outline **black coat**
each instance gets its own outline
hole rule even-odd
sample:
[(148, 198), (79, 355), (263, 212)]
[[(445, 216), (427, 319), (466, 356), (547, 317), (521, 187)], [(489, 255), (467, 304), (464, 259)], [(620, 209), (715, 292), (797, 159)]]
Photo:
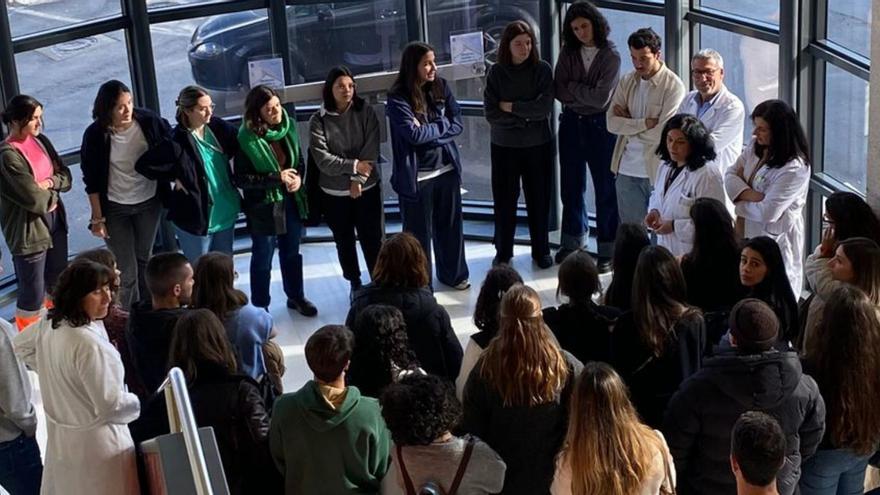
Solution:
[(682, 317), (674, 326), (674, 331), (669, 334), (664, 353), (659, 357), (655, 357), (650, 349), (641, 339), (635, 324), (632, 312), (627, 312), (620, 317), (612, 335), (612, 343), (613, 365), (629, 387), (633, 403), (645, 423), (656, 429), (661, 425), (666, 407), (669, 400), (684, 380), (700, 369), (705, 345), (705, 329), (702, 316), (697, 312), (691, 312)]
[[(111, 145), (109, 132), (101, 128), (96, 121), (89, 125), (84, 132), (80, 151), (83, 180), (87, 194), (98, 193), (102, 204), (106, 206), (109, 175)], [(135, 108), (133, 112), (133, 118), (140, 126), (149, 148), (153, 148), (166, 139), (170, 138), (171, 132), (170, 124), (163, 118), (151, 110), (139, 108)], [(158, 194), (162, 199), (170, 191), (170, 184), (161, 181), (158, 186)], [(144, 159), (143, 154), (139, 161)]]
[(779, 493), (785, 495), (795, 494), (802, 461), (815, 452), (823, 435), (825, 419), (825, 406), (815, 381), (803, 373), (796, 353), (772, 350), (761, 354), (741, 355), (727, 345), (716, 357), (706, 359), (700, 371), (684, 382), (670, 402), (662, 429), (675, 461), (679, 493), (684, 494), (736, 495), (736, 483), (729, 464), (731, 428), (743, 412), (754, 410), (762, 411), (777, 419), (786, 435), (786, 461), (777, 478)]
[(611, 362), (611, 332), (620, 313), (618, 309), (608, 306), (601, 306), (589, 301), (587, 305), (564, 304), (558, 307), (548, 307), (543, 310), (544, 321), (555, 335), (561, 347), (572, 354), (583, 363), (595, 361)]
[[(190, 131), (179, 124), (174, 129), (170, 138), (166, 139), (147, 151), (137, 163), (135, 169), (141, 174), (150, 179), (171, 182), (179, 181), (184, 189), (175, 188), (165, 197), (165, 206), (168, 210), (168, 219), (181, 229), (194, 235), (201, 236), (207, 235), (211, 201), (209, 194), (204, 162)], [(227, 158), (231, 160), (238, 151), (237, 129), (219, 117), (213, 117), (208, 124)], [(232, 182), (233, 172), (227, 160), (226, 172)]]
[(149, 394), (154, 393), (164, 380), (168, 371), (167, 365), (171, 339), (174, 327), (180, 317), (187, 309), (181, 308), (154, 310), (149, 299), (132, 305), (129, 315), (126, 338), (136, 371)]
[[(267, 190), (271, 189), (280, 188), (285, 197), (285, 201), (295, 201), (293, 193), (287, 193), (283, 186), (280, 173), (276, 172), (266, 174), (258, 172), (252, 162), (244, 152), (240, 150), (235, 157), (234, 182), (235, 186), (241, 189), (243, 194), (242, 209), (246, 216), (249, 230), (253, 235), (282, 235), (286, 233), (286, 218), (285, 203), (281, 201), (269, 203), (265, 202)], [(305, 168), (303, 157), (304, 153), (299, 153), (299, 161), (295, 167), (303, 177)]]
[(431, 292), (426, 288), (413, 289), (405, 288), (384, 288), (371, 283), (356, 291), (345, 324), (351, 329), (358, 314), (370, 304), (386, 304), (400, 309), (406, 323), (409, 346), (414, 352), (422, 369), (429, 373), (434, 374), (454, 382), (459, 373), (463, 355), (462, 347), (452, 327), (449, 316), (445, 309), (439, 305)]

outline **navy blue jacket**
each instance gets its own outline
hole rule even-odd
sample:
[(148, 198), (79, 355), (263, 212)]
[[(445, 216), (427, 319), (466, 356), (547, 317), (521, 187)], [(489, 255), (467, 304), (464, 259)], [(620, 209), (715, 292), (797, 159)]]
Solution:
[[(174, 129), (170, 138), (164, 140), (147, 151), (137, 163), (135, 169), (149, 179), (167, 182), (179, 181), (184, 189), (175, 188), (165, 198), (165, 205), (168, 210), (168, 219), (181, 229), (191, 234), (199, 236), (207, 235), (209, 216), (211, 205), (204, 162), (189, 130), (178, 124)], [(230, 160), (235, 156), (239, 148), (237, 137), (238, 129), (221, 118), (214, 116), (207, 125), (211, 129), (226, 157)], [(226, 170), (231, 183), (233, 178), (233, 172), (228, 160)]]

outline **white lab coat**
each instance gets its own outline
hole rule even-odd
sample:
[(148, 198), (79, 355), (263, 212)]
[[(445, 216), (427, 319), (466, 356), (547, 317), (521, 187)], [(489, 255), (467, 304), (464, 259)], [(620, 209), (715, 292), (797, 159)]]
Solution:
[[(790, 283), (796, 299), (800, 297), (803, 283), (804, 233), (803, 209), (806, 202), (811, 171), (803, 159), (799, 158), (787, 163), (779, 168), (762, 167), (755, 176), (751, 188), (764, 194), (765, 198), (759, 202), (738, 201), (734, 210), (737, 216), (745, 219), (745, 238), (767, 236), (775, 240), (779, 245)], [(750, 177), (760, 161), (754, 151), (754, 140), (752, 140), (735, 163), (725, 173), (725, 188), (729, 197), (734, 198), (751, 186), (745, 180)]]
[(72, 327), (65, 322), (53, 330), (50, 320), (45, 317), (15, 337), (16, 353), (26, 365), (38, 373), (47, 422), (48, 436), (41, 495), (139, 495), (134, 446), (127, 424), (138, 417), (140, 406), (136, 395), (124, 391), (124, 372), (119, 353), (109, 341), (102, 322), (94, 322), (81, 327)]
[(675, 229), (670, 234), (658, 235), (658, 244), (667, 248), (677, 257), (689, 253), (692, 249), (694, 234), (693, 222), (690, 217), (690, 209), (697, 198), (704, 197), (713, 198), (723, 202), (725, 196), (722, 176), (716, 167), (707, 164), (699, 169), (692, 171), (685, 167), (674, 180), (666, 191), (663, 190), (667, 177), (673, 172), (673, 166), (666, 162), (660, 167), (649, 202), (648, 212), (655, 209), (659, 211), (662, 222), (673, 220)]

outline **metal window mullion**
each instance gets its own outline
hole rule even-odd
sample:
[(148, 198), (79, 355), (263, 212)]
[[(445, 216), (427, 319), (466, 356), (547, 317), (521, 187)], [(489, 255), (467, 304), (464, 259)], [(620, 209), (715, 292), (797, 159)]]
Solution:
[(666, 45), (666, 64), (672, 71), (676, 73), (684, 80), (686, 79), (685, 73), (689, 66), (685, 60), (685, 50), (688, 45), (688, 32), (684, 26), (683, 21), (686, 9), (682, 3), (688, 0), (666, 0), (664, 13), (665, 31), (664, 41)]
[(869, 81), (870, 77), (870, 65), (869, 61), (860, 55), (854, 53), (842, 48), (837, 48), (826, 42), (812, 43), (806, 47), (806, 52), (811, 56), (831, 64), (865, 81)]
[[(5, 105), (8, 100), (19, 92), (19, 87), (12, 41), (7, 5), (5, 1), (0, 1), (0, 48), (0, 81), (0, 110), (5, 109)], [(0, 125), (0, 138), (6, 137)]]
[(742, 20), (735, 20), (723, 15), (701, 11), (697, 11), (691, 10), (685, 14), (685, 20), (740, 35), (749, 37), (775, 44), (779, 43), (780, 37), (778, 30), (772, 27), (755, 22)]
[(147, 14), (146, 0), (122, 0), (123, 15), (127, 18), (130, 25), (125, 31), (127, 43), (135, 101), (137, 105), (159, 112), (160, 110), (155, 65), (153, 57), (149, 18)]
[(225, 2), (195, 5), (190, 5), (182, 7), (174, 7), (148, 11), (149, 20), (151, 24), (170, 22), (202, 17), (207, 17), (239, 12), (249, 10), (265, 9), (269, 0), (246, 0), (242, 1)]
[(422, 0), (405, 0), (406, 15), (407, 35), (408, 41), (426, 41), (428, 36), (427, 27), (427, 4)]
[(666, 7), (664, 5), (629, 2), (617, 0), (594, 0), (593, 2), (595, 6), (602, 8), (659, 16), (664, 16)]
[[(287, 20), (287, 3), (283, 0), (268, 0), (268, 22), (270, 30), (270, 40), (273, 54), (282, 58), (283, 67), (286, 84), (293, 84), (297, 79), (296, 69), (292, 61), (290, 48), (291, 30), (295, 38), (295, 23), (289, 26)], [(294, 4), (293, 9), (297, 8)]]
[(798, 69), (799, 42), (798, 7), (798, 2), (794, 0), (782, 0), (780, 4), (779, 37), (778, 98), (792, 105), (796, 104), (795, 100), (796, 94), (796, 77)]
[(11, 43), (14, 52), (19, 53), (39, 49), (57, 44), (128, 28), (130, 24), (125, 16), (121, 16), (63, 26), (15, 38)]

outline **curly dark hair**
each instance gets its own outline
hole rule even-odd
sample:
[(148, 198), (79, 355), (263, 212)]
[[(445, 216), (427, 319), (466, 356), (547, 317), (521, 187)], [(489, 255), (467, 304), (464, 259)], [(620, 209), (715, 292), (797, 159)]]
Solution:
[(716, 159), (715, 147), (709, 131), (697, 117), (687, 114), (677, 114), (670, 118), (664, 126), (658, 146), (655, 152), (664, 162), (672, 163), (672, 159), (669, 153), (666, 142), (669, 132), (676, 129), (680, 130), (684, 135), (690, 146), (690, 152), (686, 163), (689, 170), (693, 171), (703, 167), (707, 162)]
[(396, 445), (428, 445), (457, 425), (462, 413), (461, 405), (457, 399), (450, 384), (442, 378), (432, 375), (413, 374), (404, 378), (399, 382), (388, 386), (380, 397), (382, 415)]
[(91, 317), (86, 313), (82, 303), (84, 297), (93, 291), (106, 286), (112, 286), (116, 276), (111, 269), (101, 264), (88, 260), (80, 260), (72, 263), (60, 274), (59, 279), (54, 289), (53, 296), (54, 307), (48, 311), (48, 318), (52, 321), (52, 328), (58, 328), (65, 319), (71, 327), (85, 326), (91, 322)]
[(497, 332), (498, 324), (498, 314), (502, 295), (512, 286), (518, 283), (523, 284), (523, 280), (518, 272), (511, 265), (501, 264), (490, 269), (481, 287), (474, 310), (473, 319), (475, 326), (480, 330), (484, 331)]
[(628, 46), (636, 50), (640, 50), (647, 47), (653, 54), (659, 54), (662, 47), (662, 41), (659, 35), (654, 30), (649, 27), (645, 28), (641, 28), (632, 33), (628, 38)]
[(591, 3), (587, 1), (579, 1), (570, 5), (566, 13), (563, 23), (562, 37), (564, 42), (563, 47), (566, 50), (579, 50), (582, 44), (574, 33), (571, 24), (576, 18), (584, 18), (590, 22), (593, 30), (593, 39), (594, 43), (597, 48), (603, 48), (607, 46), (610, 29), (608, 22), (600, 10)]
[(352, 329), (355, 336), (355, 341), (349, 369), (346, 375), (349, 384), (357, 386), (364, 395), (377, 396), (392, 380), (392, 366), (405, 370), (416, 370), (419, 366), (416, 356), (409, 346), (406, 323), (400, 310), (390, 305), (375, 304), (367, 307), (358, 314)]

